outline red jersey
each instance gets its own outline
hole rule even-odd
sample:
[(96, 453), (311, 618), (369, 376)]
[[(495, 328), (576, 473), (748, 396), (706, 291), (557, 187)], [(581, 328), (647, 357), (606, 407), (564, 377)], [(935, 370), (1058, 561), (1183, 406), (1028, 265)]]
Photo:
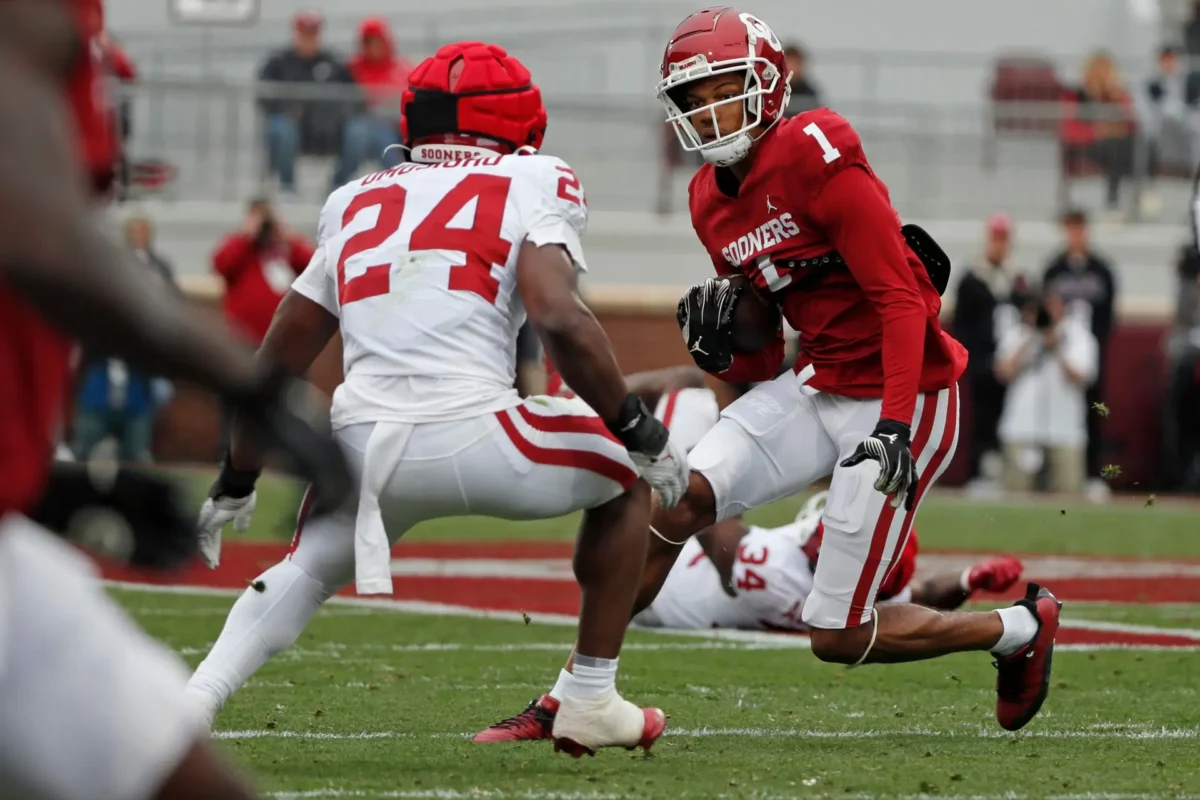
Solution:
[(569, 388), (548, 357), (544, 355), (543, 358), (547, 381), (546, 386), (546, 394), (549, 396), (555, 396), (567, 398), (575, 398), (574, 392)]
[[(51, 327), (0, 278), (0, 482), (0, 513), (28, 510), (40, 497), (47, 479), (68, 392), (71, 343)], [(73, 8), (85, 40), (89, 42), (89, 57), (80, 59), (64, 90), (80, 132), (82, 164), (90, 171), (104, 163), (100, 156), (104, 139), (94, 142), (90, 137), (100, 128), (103, 88), (91, 45), (102, 24), (100, 0), (74, 0)], [(108, 161), (108, 173), (111, 179), (112, 167)]]
[[(885, 184), (873, 173), (856, 132), (844, 118), (825, 108), (782, 120), (756, 143), (751, 169), (739, 187), (728, 170), (705, 164), (694, 177), (689, 188), (692, 223), (720, 275), (745, 274), (761, 295), (775, 299), (788, 323), (799, 332), (798, 372), (811, 365), (816, 372), (806, 383), (821, 391), (857, 398), (883, 398), (882, 417), (910, 424), (917, 393), (942, 390), (953, 384), (966, 368), (966, 350), (940, 327), (941, 300), (922, 263), (905, 242)], [(776, 375), (783, 358), (783, 336), (755, 354), (736, 354), (733, 366), (719, 377), (733, 382), (769, 380)]]

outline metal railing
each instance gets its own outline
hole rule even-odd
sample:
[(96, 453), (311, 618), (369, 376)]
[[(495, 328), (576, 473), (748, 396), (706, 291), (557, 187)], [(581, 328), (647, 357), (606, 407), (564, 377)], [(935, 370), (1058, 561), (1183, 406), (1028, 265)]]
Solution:
[[(878, 100), (839, 104), (837, 109), (855, 125), (876, 170), (890, 186), (896, 206), (906, 215), (962, 218), (1006, 207), (1021, 218), (1047, 218), (1072, 198), (1074, 177), (1088, 177), (1078, 189), (1085, 204), (1099, 204), (1104, 163), (1094, 156), (1082, 159), (1083, 169), (1065, 163), (1060, 129), (1066, 107), (1056, 102), (1019, 102), (949, 106)], [(245, 81), (157, 78), (124, 88), (133, 123), (128, 149), (132, 159), (159, 158), (179, 168), (179, 178), (172, 190), (180, 196), (239, 201), (270, 184), (262, 107), (265, 101), (323, 108), (322, 115), (349, 115), (362, 108), (362, 96), (355, 87), (306, 84), (263, 84)], [(652, 101), (632, 102), (602, 94), (546, 94), (550, 123), (545, 150), (569, 161), (584, 180), (593, 207), (632, 211), (681, 209), (686, 176), (674, 174), (668, 155), (677, 149), (663, 122), (662, 110)], [(1126, 210), (1137, 212), (1136, 193), (1148, 178), (1145, 125), (1135, 125), (1129, 145), (1130, 159), (1121, 176)], [(300, 192), (318, 202), (326, 194), (337, 147), (315, 158), (302, 156)], [(1186, 173), (1191, 154), (1175, 170)]]

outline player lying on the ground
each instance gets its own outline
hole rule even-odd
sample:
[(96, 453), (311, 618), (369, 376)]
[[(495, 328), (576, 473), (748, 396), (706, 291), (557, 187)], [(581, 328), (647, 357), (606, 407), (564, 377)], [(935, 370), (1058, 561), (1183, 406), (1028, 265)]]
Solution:
[[(184, 696), (186, 670), (176, 654), (138, 629), (103, 590), (86, 558), (25, 517), (45, 490), (67, 392), (71, 337), (155, 372), (192, 381), (222, 393), (264, 432), (285, 445), (332, 505), (338, 504), (349, 489), (350, 477), (334, 444), (283, 411), (281, 379), (267, 373), (219, 327), (188, 312), (177, 299), (146, 284), (143, 271), (96, 227), (93, 189), (110, 181), (115, 153), (104, 147), (111, 108), (103, 106), (104, 78), (95, 57), (95, 38), (102, 30), (100, 0), (4, 0), (0, 5), (0, 307), (0, 796), (33, 800), (246, 800), (254, 794), (216, 758), (199, 716)], [(155, 552), (155, 529), (130, 519), (146, 563), (178, 558), (177, 539)], [(141, 499), (151, 504), (164, 500), (154, 485), (143, 484)]]
[[(537, 154), (548, 122), (539, 91), (525, 67), (498, 46), (463, 42), (444, 47), (413, 71), (402, 102), (411, 162), (348, 184), (332, 193), (320, 217), (316, 256), (281, 304), (260, 352), (304, 372), (341, 327), (345, 378), (333, 396), (332, 424), (363, 484), (357, 509), (313, 522), (302, 512), (289, 558), (265, 572), (234, 606), (218, 640), (189, 683), (189, 689), (213, 714), (262, 664), (293, 643), (324, 601), (353, 581), (361, 594), (391, 593), (390, 546), (415, 524), (428, 519), (473, 514), (535, 520), (585, 511), (573, 562), (582, 593), (575, 674), (564, 694), (553, 732), (556, 747), (577, 756), (605, 746), (648, 747), (665, 729), (664, 713), (627, 703), (616, 691), (617, 659), (643, 571), (652, 485), (667, 506), (675, 504), (687, 480), (686, 455), (623, 380), (604, 331), (577, 294), (578, 273), (586, 268), (580, 240), (588, 220), (585, 195), (577, 177), (561, 159)], [(220, 528), (229, 521), (244, 527), (253, 509), (258, 456), (243, 436), (236, 435), (201, 522), (209, 564), (218, 561)], [(579, 400), (539, 397), (522, 401), (514, 389), (516, 335), (526, 315)]]
[[(682, 145), (706, 159), (688, 187), (693, 225), (718, 275), (690, 289), (679, 304), (679, 323), (696, 365), (728, 382), (764, 381), (723, 411), (720, 420), (689, 453), (690, 487), (677, 507), (655, 512), (646, 576), (635, 610), (649, 608), (689, 536), (830, 477), (822, 551), (801, 616), (817, 658), (848, 664), (920, 660), (959, 651), (991, 651), (998, 667), (996, 716), (1005, 729), (1019, 730), (1038, 712), (1046, 696), (1061, 605), (1048, 591), (1030, 583), (1025, 599), (995, 613), (942, 612), (913, 604), (874, 605), (879, 586), (903, 551), (920, 501), (948, 465), (957, 443), (959, 377), (967, 366), (965, 349), (940, 328), (938, 317), (950, 267), (944, 255), (924, 230), (901, 225), (885, 186), (871, 168), (856, 132), (845, 119), (824, 108), (785, 119), (789, 72), (779, 39), (761, 20), (727, 6), (691, 14), (673, 33), (664, 53), (657, 93)], [(776, 377), (784, 352), (780, 315), (800, 334), (796, 370)]]
[[(801, 617), (804, 604), (813, 587), (814, 574), (824, 537), (821, 518), (828, 492), (819, 492), (804, 504), (793, 523), (776, 528), (738, 525), (716, 527), (689, 539), (653, 603), (634, 618), (634, 625), (678, 629), (734, 628), (746, 630), (807, 631)], [(910, 603), (945, 610), (958, 609), (977, 591), (1004, 592), (1020, 579), (1023, 564), (1009, 555), (991, 558), (959, 571), (940, 572), (917, 580), (918, 538), (915, 525), (904, 550), (881, 582), (876, 597), (877, 602)]]

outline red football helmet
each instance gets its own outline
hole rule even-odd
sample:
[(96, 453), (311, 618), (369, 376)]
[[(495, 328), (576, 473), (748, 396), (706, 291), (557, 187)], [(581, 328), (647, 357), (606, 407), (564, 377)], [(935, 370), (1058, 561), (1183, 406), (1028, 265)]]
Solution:
[(526, 147), (538, 149), (543, 142), (547, 125), (547, 115), (539, 89), (532, 81), (530, 72), (500, 46), (478, 42), (461, 42), (444, 46), (414, 69), (402, 98), (402, 122), (404, 139), (414, 161), (439, 161), (514, 151)]
[[(782, 117), (790, 96), (789, 73), (782, 43), (766, 24), (752, 15), (731, 7), (712, 7), (692, 14), (677, 27), (667, 45), (661, 65), (661, 79), (657, 87), (657, 96), (666, 108), (667, 118), (686, 151), (699, 151), (705, 160), (718, 166), (728, 166), (746, 157), (756, 137), (750, 131), (763, 124), (766, 131)], [(686, 84), (712, 76), (742, 72), (745, 77), (744, 92), (739, 96), (687, 111), (672, 97), (673, 91)], [(725, 103), (743, 103), (745, 110), (742, 128), (725, 133), (718, 128), (718, 139), (704, 143), (690, 120), (697, 115), (710, 113), (716, 127), (716, 109)]]

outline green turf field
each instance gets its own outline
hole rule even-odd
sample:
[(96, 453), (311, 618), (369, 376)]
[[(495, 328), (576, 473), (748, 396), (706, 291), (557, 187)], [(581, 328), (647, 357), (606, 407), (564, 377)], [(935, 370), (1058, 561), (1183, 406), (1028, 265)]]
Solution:
[[(255, 775), (265, 795), (280, 798), (526, 798), (530, 800), (583, 800), (603, 798), (696, 798), (1053, 797), (1103, 800), (1200, 796), (1200, 655), (1193, 651), (1117, 650), (1059, 652), (1053, 689), (1043, 713), (1020, 735), (1005, 734), (994, 722), (993, 671), (985, 654), (960, 655), (921, 664), (847, 669), (820, 663), (805, 649), (634, 632), (622, 657), (620, 688), (628, 698), (665, 708), (671, 727), (649, 756), (609, 750), (579, 762), (553, 753), (550, 744), (474, 745), (467, 735), (519, 709), (550, 686), (573, 637), (569, 626), (416, 615), (338, 603), (324, 610), (294, 649), (263, 669), (219, 716), (216, 727), (226, 751)], [(992, 507), (931, 498), (919, 520), (923, 546), (1156, 556), (1200, 556), (1195, 512), (1155, 505)], [(184, 595), (118, 590), (117, 595), (141, 623), (196, 664), (218, 633), (231, 600), (227, 595)], [(1197, 604), (1097, 604), (1066, 608), (1066, 618), (1169, 628), (1199, 628)], [(473, 519), (422, 526), (413, 538), (470, 539), (561, 538), (574, 533), (571, 520), (521, 525)], [(292, 487), (275, 480), (264, 486), (253, 538), (286, 537), (298, 497)], [(794, 501), (759, 512), (757, 522), (784, 522), (795, 512)]]

